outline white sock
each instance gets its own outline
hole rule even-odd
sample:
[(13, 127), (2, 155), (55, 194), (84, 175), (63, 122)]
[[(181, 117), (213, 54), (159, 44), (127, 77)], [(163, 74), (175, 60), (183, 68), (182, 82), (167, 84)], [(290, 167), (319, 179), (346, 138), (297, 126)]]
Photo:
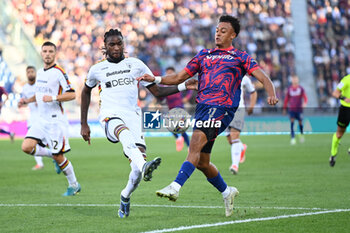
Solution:
[(181, 185), (174, 181), (171, 183), (171, 185), (178, 193), (180, 191), (181, 187)]
[(140, 170), (138, 171), (142, 171), (143, 166), (146, 162), (141, 152), (137, 146), (136, 146), (134, 137), (133, 136), (129, 130), (130, 129), (124, 129), (119, 133), (118, 138), (119, 140), (122, 144), (124, 152), (131, 160), (137, 167)]
[(231, 153), (232, 165), (237, 166), (238, 169), (241, 154), (242, 148), (243, 150), (243, 145), (240, 140), (241, 139), (234, 139), (236, 140), (232, 140), (231, 149)]
[(42, 157), (40, 156), (34, 156), (34, 158), (36, 162), (36, 164), (40, 166), (44, 166)]
[(230, 189), (228, 185), (227, 187), (222, 193), (223, 198), (226, 198), (230, 193)]
[(132, 162), (130, 163), (131, 169), (129, 176), (129, 179), (127, 184), (125, 188), (122, 190), (121, 195), (126, 198), (130, 198), (130, 197), (132, 193), (138, 186), (141, 180), (141, 173), (136, 165)]
[(52, 154), (50, 150), (48, 148), (40, 146), (37, 144), (34, 149), (32, 153), (35, 156), (48, 157), (52, 158)]
[(68, 181), (69, 185), (70, 186), (75, 187), (79, 184), (77, 184), (77, 180), (75, 174), (74, 169), (70, 161), (66, 158), (65, 159), (59, 166), (60, 167), (62, 171), (65, 175)]

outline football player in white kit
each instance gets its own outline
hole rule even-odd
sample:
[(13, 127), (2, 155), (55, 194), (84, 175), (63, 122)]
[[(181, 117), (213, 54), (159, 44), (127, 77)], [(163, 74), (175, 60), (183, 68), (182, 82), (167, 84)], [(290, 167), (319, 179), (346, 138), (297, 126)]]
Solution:
[[(234, 175), (238, 174), (239, 163), (245, 162), (245, 153), (247, 145), (242, 143), (240, 139), (240, 133), (243, 128), (244, 124), (245, 111), (247, 111), (248, 115), (252, 114), (257, 98), (257, 93), (253, 84), (248, 76), (244, 76), (241, 83), (241, 88), (242, 88), (239, 106), (236, 112), (232, 121), (227, 129), (228, 133), (227, 137), (228, 141), (231, 145), (231, 155), (232, 163), (229, 169)], [(248, 108), (245, 108), (244, 99), (244, 92), (250, 93), (250, 104)]]
[(29, 99), (25, 98), (20, 100), (19, 106), (33, 102), (37, 102), (38, 112), (38, 117), (28, 131), (26, 136), (22, 144), (22, 150), (26, 153), (31, 155), (51, 157), (55, 160), (59, 167), (58, 173), (63, 172), (68, 180), (69, 186), (63, 196), (72, 196), (80, 192), (81, 188), (76, 178), (72, 164), (63, 154), (71, 150), (68, 139), (68, 131), (69, 123), (62, 106), (62, 102), (73, 100), (75, 99), (75, 91), (71, 86), (67, 76), (63, 69), (55, 64), (56, 50), (56, 45), (50, 42), (46, 42), (42, 45), (41, 54), (44, 64), (44, 68), (38, 70), (35, 86), (35, 95)]
[[(27, 99), (35, 95), (35, 86), (36, 74), (36, 70), (34, 66), (28, 66), (26, 69), (27, 82), (23, 87), (23, 89), (21, 95), (22, 98), (27, 98)], [(28, 107), (30, 111), (29, 119), (28, 117), (27, 122), (27, 129), (29, 129), (38, 118), (37, 119), (38, 113), (37, 104), (34, 102), (28, 104)], [(36, 162), (36, 165), (31, 169), (34, 170), (39, 170), (43, 168), (44, 166), (42, 157), (34, 155), (34, 158)]]
[(105, 131), (106, 136), (108, 140), (114, 143), (118, 142), (122, 143), (124, 153), (130, 161), (131, 170), (128, 182), (126, 186), (121, 193), (121, 203), (117, 214), (121, 218), (129, 217), (130, 205), (130, 197), (132, 193), (138, 186), (142, 177), (144, 181), (150, 181), (152, 177), (152, 172), (160, 165), (161, 159), (157, 158), (148, 162), (145, 161), (146, 153), (146, 145), (142, 134), (141, 109), (137, 106), (139, 84), (146, 86), (151, 93), (155, 96), (164, 96), (176, 93), (187, 88), (191, 89), (195, 89), (197, 84), (194, 80), (176, 86), (160, 87), (154, 83), (142, 82), (138, 83), (136, 79), (146, 73), (152, 75), (150, 70), (140, 59), (129, 57), (125, 58), (124, 53), (124, 41), (121, 32), (117, 29), (112, 29), (104, 34), (104, 47), (106, 59), (94, 65), (90, 68), (86, 82), (82, 91), (81, 110), (81, 135), (90, 145), (90, 130), (87, 121), (88, 110), (90, 102), (92, 88), (98, 85), (100, 90), (100, 111), (99, 120)]

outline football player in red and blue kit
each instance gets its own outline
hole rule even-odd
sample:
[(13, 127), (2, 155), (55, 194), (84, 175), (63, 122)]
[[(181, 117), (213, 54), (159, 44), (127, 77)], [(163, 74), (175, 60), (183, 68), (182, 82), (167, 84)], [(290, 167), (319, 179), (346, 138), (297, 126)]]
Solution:
[(307, 103), (307, 96), (305, 91), (303, 87), (299, 85), (299, 80), (298, 76), (294, 75), (293, 75), (291, 79), (292, 85), (288, 87), (284, 102), (283, 109), (283, 113), (286, 113), (286, 109), (288, 108), (289, 117), (290, 117), (291, 139), (291, 145), (295, 145), (296, 144), (294, 128), (294, 121), (298, 119), (300, 134), (300, 142), (302, 143), (304, 142), (303, 125), (302, 113)]
[[(196, 98), (197, 104), (195, 114), (195, 125), (190, 144), (189, 153), (176, 178), (170, 185), (156, 192), (159, 197), (167, 197), (169, 200), (176, 201), (179, 195), (180, 189), (196, 168), (203, 172), (209, 182), (222, 194), (225, 204), (225, 215), (230, 217), (233, 213), (233, 205), (234, 197), (238, 195), (238, 190), (234, 187), (229, 187), (224, 181), (215, 165), (210, 162), (211, 149), (217, 136), (224, 131), (232, 120), (240, 102), (241, 84), (243, 76), (247, 73), (253, 76), (263, 84), (268, 94), (267, 101), (268, 105), (275, 105), (278, 101), (273, 84), (270, 79), (252, 58), (245, 52), (239, 50), (232, 46), (233, 39), (236, 38), (240, 30), (240, 24), (237, 18), (227, 15), (220, 16), (219, 22), (216, 28), (215, 39), (216, 48), (212, 49), (203, 49), (191, 60), (183, 70), (175, 74), (162, 77), (145, 75), (137, 79), (142, 80), (169, 85), (179, 84), (178, 88), (183, 89), (183, 82), (198, 73), (198, 93)], [(209, 121), (215, 124), (205, 124)]]

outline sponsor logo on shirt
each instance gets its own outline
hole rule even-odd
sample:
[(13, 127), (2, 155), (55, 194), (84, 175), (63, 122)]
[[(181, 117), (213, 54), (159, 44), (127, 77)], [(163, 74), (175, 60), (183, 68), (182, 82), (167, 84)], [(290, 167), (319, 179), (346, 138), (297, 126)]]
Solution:
[(37, 79), (37, 82), (43, 83), (47, 83), (47, 80), (43, 80)]
[(108, 77), (112, 75), (122, 74), (126, 73), (130, 73), (131, 70), (130, 69), (128, 70), (123, 70), (115, 71), (110, 73), (108, 72), (106, 73), (106, 77)]
[(135, 79), (131, 78), (121, 78), (113, 80), (112, 80), (105, 83), (105, 87), (108, 88), (110, 88), (118, 86), (129, 85), (133, 85), (135, 81)]
[(230, 55), (208, 55), (207, 54), (206, 59), (212, 60), (221, 59), (226, 59), (231, 60), (235, 58)]

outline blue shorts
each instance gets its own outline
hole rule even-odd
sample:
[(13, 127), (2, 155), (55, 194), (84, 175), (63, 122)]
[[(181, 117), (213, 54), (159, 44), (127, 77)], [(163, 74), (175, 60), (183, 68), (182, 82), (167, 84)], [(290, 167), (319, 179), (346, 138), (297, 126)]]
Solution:
[(303, 120), (302, 119), (302, 112), (290, 111), (289, 110), (289, 114), (290, 118), (293, 118), (299, 121)]
[(198, 129), (205, 133), (207, 137), (208, 141), (214, 141), (216, 137), (228, 127), (234, 116), (235, 112), (238, 108), (229, 108), (221, 106), (210, 105), (202, 104), (197, 104), (195, 112), (195, 123), (194, 130)]

